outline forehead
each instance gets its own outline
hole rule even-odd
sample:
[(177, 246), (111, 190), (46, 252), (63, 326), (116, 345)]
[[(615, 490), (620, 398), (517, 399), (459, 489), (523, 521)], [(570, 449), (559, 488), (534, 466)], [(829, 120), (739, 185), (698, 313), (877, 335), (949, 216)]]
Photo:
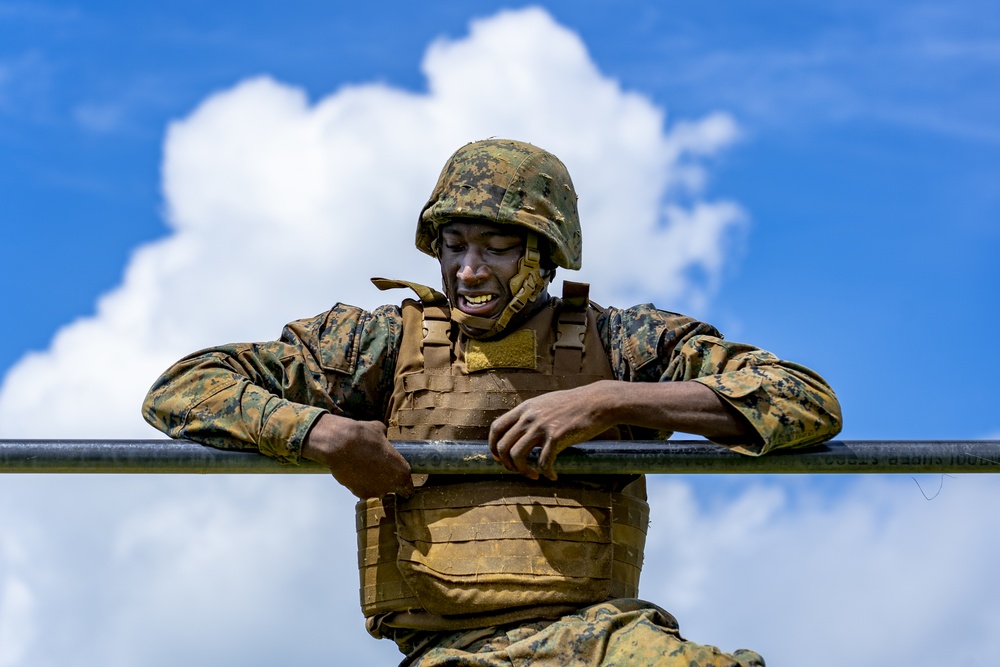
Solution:
[(456, 237), (467, 239), (479, 239), (508, 238), (521, 240), (525, 237), (523, 231), (516, 226), (496, 224), (474, 220), (453, 220), (442, 226), (440, 231), (443, 236)]

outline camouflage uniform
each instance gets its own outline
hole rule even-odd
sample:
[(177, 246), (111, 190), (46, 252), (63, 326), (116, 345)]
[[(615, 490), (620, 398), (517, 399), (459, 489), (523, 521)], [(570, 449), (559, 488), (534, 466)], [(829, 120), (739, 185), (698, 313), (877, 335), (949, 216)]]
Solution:
[(757, 652), (741, 649), (729, 655), (712, 646), (696, 644), (682, 639), (673, 616), (656, 605), (638, 600), (620, 599), (591, 606), (553, 622), (541, 621), (505, 627), (452, 633), (414, 634), (422, 643), (415, 645), (396, 639), (408, 657), (399, 667), (557, 667), (576, 666), (631, 667), (673, 665), (680, 667), (764, 667), (764, 661)]
[[(189, 355), (170, 368), (152, 387), (142, 408), (146, 420), (172, 437), (190, 439), (221, 448), (255, 450), (286, 462), (299, 462), (301, 446), (312, 424), (326, 412), (362, 420), (385, 420), (402, 329), (399, 307), (383, 305), (372, 313), (340, 303), (326, 313), (286, 325), (279, 341), (221, 346)], [(727, 341), (709, 324), (644, 305), (622, 310), (606, 307), (598, 319), (598, 330), (617, 379), (631, 381), (697, 381), (711, 388), (745, 417), (757, 433), (757, 441), (731, 445), (749, 455), (820, 442), (839, 432), (840, 408), (832, 391), (816, 373), (751, 346)], [(492, 634), (479, 631), (400, 636), (401, 650), (425, 647), (418, 665), (520, 665), (525, 658), (506, 657), (511, 649), (523, 656), (540, 644), (550, 651), (550, 660), (531, 663), (541, 665), (594, 664), (646, 665), (665, 664), (647, 652), (675, 656), (678, 665), (753, 665), (760, 657), (748, 652), (731, 656), (680, 639), (672, 617), (631, 609), (622, 617), (605, 603), (550, 625), (551, 621), (495, 629)], [(585, 662), (583, 654), (605, 655), (606, 662)], [(555, 648), (548, 643), (573, 638)], [(662, 638), (658, 644), (650, 644), (650, 635)], [(614, 640), (603, 631), (617, 629)], [(576, 629), (567, 633), (565, 622)], [(537, 630), (539, 636), (523, 637)]]
[[(285, 462), (298, 463), (309, 428), (326, 412), (359, 420), (387, 421), (403, 330), (402, 312), (398, 306), (383, 306), (371, 312), (340, 303), (324, 314), (287, 324), (278, 342), (227, 345), (202, 351), (180, 360), (157, 380), (144, 402), (143, 413), (148, 422), (173, 437), (190, 439), (217, 447), (257, 451)], [(750, 455), (821, 442), (840, 432), (840, 407), (832, 390), (816, 373), (757, 348), (724, 340), (712, 326), (647, 304), (626, 309), (600, 308), (596, 320), (597, 334), (616, 380), (635, 382), (695, 381), (707, 386), (744, 417), (757, 437), (725, 444)], [(674, 618), (653, 604), (620, 598), (585, 608), (558, 620), (533, 620), (508, 626), (450, 632), (397, 630), (394, 637), (411, 665), (491, 665), (644, 664), (709, 665), (764, 664), (752, 651), (728, 655), (680, 639)], [(416, 242), (423, 251), (434, 253), (436, 226), (455, 214), (468, 217), (484, 207), (500, 207), (497, 222), (529, 228), (526, 260), (539, 234), (558, 266), (579, 267), (579, 228), (571, 183), (559, 189), (558, 159), (541, 151), (540, 171), (513, 190), (494, 192), (482, 181), (506, 166), (492, 162), (495, 141), (470, 145), (469, 173), (456, 172), (451, 161), (440, 178), (464, 178), (456, 198), (439, 185), (422, 216)], [(530, 303), (539, 294), (538, 279), (545, 272), (536, 259), (520, 273), (512, 302)], [(552, 195), (548, 204), (530, 200), (532, 187)], [(540, 149), (508, 141), (503, 148), (537, 154)]]

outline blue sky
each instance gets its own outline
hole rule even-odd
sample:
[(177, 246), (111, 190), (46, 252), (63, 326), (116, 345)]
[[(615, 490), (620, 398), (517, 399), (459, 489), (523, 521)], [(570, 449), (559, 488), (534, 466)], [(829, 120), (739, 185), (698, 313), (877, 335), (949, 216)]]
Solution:
[[(996, 382), (987, 364), (996, 337), (1000, 275), (1000, 11), (990, 2), (699, 3), (601, 2), (387, 4), (295, 3), (286, 7), (240, 3), (0, 3), (0, 302), (7, 324), (0, 334), (0, 437), (132, 435), (141, 391), (169, 361), (204, 344), (275, 336), (288, 318), (312, 315), (339, 298), (368, 305), (385, 298), (363, 284), (387, 264), (405, 279), (429, 270), (409, 247), (415, 213), (448, 149), (488, 134), (512, 133), (551, 148), (569, 163), (580, 190), (589, 278), (605, 303), (646, 300), (703, 317), (728, 334), (819, 370), (842, 398), (846, 439), (1000, 439)], [(989, 479), (919, 478), (930, 494), (942, 480), (944, 497), (929, 505), (909, 478), (705, 478), (656, 482), (655, 494), (680, 509), (663, 522), (701, 547), (659, 544), (679, 573), (645, 574), (659, 601), (702, 639), (733, 649), (741, 642), (801, 664), (811, 627), (798, 628), (799, 642), (713, 611), (713, 595), (738, 585), (766, 595), (767, 585), (720, 573), (735, 552), (772, 576), (774, 545), (846, 573), (800, 589), (828, 599), (831, 618), (856, 606), (859, 592), (943, 561), (992, 582), (985, 563), (1000, 547), (980, 537), (997, 531), (964, 513), (996, 492)], [(313, 479), (292, 490), (291, 481), (64, 480), (2, 479), (0, 509), (19, 519), (0, 529), (0, 666), (60, 660), (58, 650), (27, 639), (4, 653), (4, 636), (35, 637), (51, 619), (77, 619), (89, 588), (71, 598), (51, 582), (83, 576), (67, 561), (32, 554), (81, 548), (94, 582), (112, 582), (111, 562), (139, 583), (152, 571), (191, 595), (210, 589), (221, 573), (193, 543), (216, 530), (232, 538), (232, 549), (255, 548), (254, 535), (225, 533), (228, 523), (258, 523), (318, 559), (332, 546), (309, 531), (328, 520), (315, 511), (289, 529), (279, 513), (250, 511), (259, 499), (351, 502)], [(129, 625), (128, 615), (151, 611), (123, 591), (100, 624), (135, 640), (124, 649), (89, 643), (85, 654), (124, 664), (165, 641)], [(358, 155), (399, 183), (396, 197), (358, 202), (347, 195), (366, 183), (323, 151), (356, 140)], [(975, 607), (983, 619), (1000, 612), (972, 583), (944, 577), (925, 585), (930, 610)], [(269, 588), (239, 598), (239, 604), (305, 608), (325, 613), (342, 590), (329, 582), (314, 602)], [(523, 97), (493, 82), (546, 81), (542, 68), (560, 74), (558, 100), (537, 88)], [(902, 581), (885, 585), (901, 607), (870, 606), (879, 618), (921, 608)], [(166, 529), (186, 536), (168, 540), (121, 507), (122, 493)], [(995, 648), (972, 629), (962, 627), (971, 656)], [(259, 255), (259, 241), (275, 228), (291, 241)], [(85, 498), (73, 512), (60, 511), (58, 497), (72, 489)], [(189, 570), (142, 549), (193, 555)], [(357, 224), (378, 212), (378, 248)], [(287, 296), (288, 274), (312, 285), (308, 295)], [(159, 612), (194, 617), (177, 594)], [(881, 635), (921, 645), (898, 624)], [(262, 647), (230, 628), (260, 656), (289, 649)], [(227, 645), (199, 635), (194, 644), (224, 653)], [(238, 285), (251, 285), (254, 299), (227, 299)], [(75, 527), (90, 520), (103, 526), (86, 538)], [(789, 605), (776, 604), (767, 614), (785, 620)], [(171, 493), (189, 498), (171, 515)], [(80, 620), (75, 633), (91, 637), (95, 628)], [(257, 558), (286, 557), (268, 545)], [(194, 630), (174, 617), (164, 626)], [(326, 257), (340, 269), (316, 270)], [(274, 579), (300, 591), (303, 581)], [(934, 540), (950, 534), (953, 550)]]

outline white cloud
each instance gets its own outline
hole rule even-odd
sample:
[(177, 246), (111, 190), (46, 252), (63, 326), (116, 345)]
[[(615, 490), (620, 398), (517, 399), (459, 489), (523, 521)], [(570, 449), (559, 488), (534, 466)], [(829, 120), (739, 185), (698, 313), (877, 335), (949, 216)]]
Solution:
[(34, 613), (35, 599), (29, 587), (20, 578), (8, 576), (0, 587), (0, 667), (8, 667), (19, 664), (27, 649), (34, 639), (36, 632)]
[[(413, 93), (378, 84), (348, 86), (315, 102), (294, 86), (259, 77), (212, 96), (169, 130), (164, 146), (163, 189), (171, 236), (135, 251), (121, 286), (101, 299), (95, 316), (65, 326), (47, 351), (27, 356), (9, 373), (0, 392), (0, 428), (6, 437), (120, 437), (151, 434), (138, 419), (138, 405), (148, 384), (175, 358), (199, 347), (225, 341), (274, 338), (284, 321), (322, 311), (338, 298), (371, 307), (386, 298), (367, 284), (368, 275), (385, 275), (437, 282), (436, 266), (412, 248), (414, 219), (448, 153), (467, 140), (495, 135), (522, 138), (551, 149), (568, 163), (581, 197), (586, 242), (584, 279), (593, 281), (597, 300), (620, 305), (650, 298), (669, 308), (702, 307), (718, 284), (734, 232), (746, 218), (736, 203), (703, 200), (708, 158), (736, 140), (739, 129), (721, 112), (665, 126), (664, 111), (600, 73), (578, 38), (537, 9), (476, 21), (467, 38), (433, 43), (424, 61), (428, 92)], [(331, 664), (391, 664), (400, 658), (393, 644), (369, 639), (360, 628), (351, 496), (328, 477), (19, 477), (5, 478), (0, 498), (0, 665)], [(947, 478), (941, 494), (928, 503), (908, 479), (860, 478), (832, 498), (810, 488), (810, 478), (753, 478), (716, 501), (686, 481), (660, 477), (650, 483), (654, 515), (642, 593), (678, 615), (684, 635), (731, 650), (744, 645), (759, 650), (774, 664), (877, 665), (889, 662), (974, 664), (997, 649), (994, 633), (1000, 610), (995, 598), (998, 525), (990, 513), (968, 509), (989, 507), (998, 490), (992, 477)]]
[(200, 347), (237, 340), (274, 339), (284, 322), (322, 312), (337, 299), (367, 306), (403, 298), (403, 294), (380, 295), (366, 278), (381, 275), (438, 283), (436, 265), (412, 247), (415, 218), (448, 154), (467, 141), (494, 135), (525, 139), (552, 150), (567, 163), (579, 191), (585, 243), (583, 280), (592, 281), (596, 300), (623, 305), (650, 299), (674, 310), (702, 306), (717, 283), (727, 237), (745, 219), (736, 203), (699, 200), (706, 173), (700, 161), (732, 143), (737, 127), (723, 112), (664, 128), (664, 112), (643, 95), (625, 90), (598, 70), (578, 36), (555, 23), (543, 10), (529, 9), (474, 22), (469, 37), (432, 43), (423, 62), (429, 92), (416, 94), (380, 84), (350, 85), (312, 104), (301, 89), (262, 76), (211, 96), (186, 118), (170, 125), (164, 147), (163, 188), (170, 236), (135, 251), (120, 286), (100, 299), (95, 316), (64, 326), (46, 351), (27, 355), (8, 372), (0, 392), (0, 435), (22, 437), (119, 437), (151, 435), (137, 414), (144, 391), (170, 362)]
[[(625, 92), (596, 68), (579, 39), (537, 9), (475, 22), (468, 38), (433, 43), (424, 62), (429, 92), (420, 95), (377, 84), (349, 86), (313, 103), (296, 87), (265, 78), (251, 79), (207, 99), (188, 117), (170, 126), (164, 146), (163, 190), (170, 236), (135, 250), (121, 286), (100, 299), (95, 316), (64, 326), (46, 351), (26, 356), (9, 373), (0, 392), (0, 431), (7, 437), (121, 437), (151, 435), (138, 418), (138, 405), (147, 387), (171, 361), (198, 347), (232, 340), (273, 338), (285, 321), (325, 310), (335, 299), (373, 306), (386, 299), (366, 282), (374, 274), (437, 282), (437, 267), (411, 247), (415, 217), (448, 153), (467, 141), (488, 136), (522, 137), (552, 150), (568, 163), (582, 197), (588, 276), (606, 302), (641, 291), (647, 298), (678, 299), (711, 289), (711, 282), (689, 284), (683, 273), (693, 263), (715, 272), (722, 251), (715, 241), (743, 218), (734, 204), (698, 201), (706, 176), (698, 161), (731, 143), (736, 127), (723, 113), (664, 129), (664, 112), (640, 94)], [(329, 663), (331, 646), (347, 664), (390, 664), (399, 658), (394, 645), (366, 638), (358, 606), (351, 497), (328, 478), (23, 478), (8, 479), (0, 490), (0, 545), (4, 545), (2, 633), (18, 637), (1, 654), (9, 664), (55, 665), (70, 662), (113, 665)], [(106, 128), (114, 118), (98, 107), (77, 120)], [(34, 629), (40, 619), (61, 631), (42, 640)], [(686, 209), (673, 196), (694, 202)]]
[[(0, 644), (7, 665), (102, 664), (110, 667), (231, 664), (262, 665), (394, 664), (400, 657), (392, 642), (376, 642), (364, 633), (358, 604), (351, 496), (329, 477), (317, 476), (9, 477), (1, 489), (0, 637), (16, 637), (13, 644)], [(984, 665), (1000, 646), (994, 629), (1000, 617), (995, 563), (1000, 555), (1000, 519), (981, 508), (990, 507), (1000, 488), (995, 475), (947, 477), (941, 494), (928, 502), (907, 476), (857, 476), (836, 493), (816, 490), (817, 477), (762, 477), (719, 481), (729, 489), (722, 493), (696, 493), (686, 478), (656, 477), (649, 484), (653, 516), (641, 593), (678, 616), (684, 636), (731, 650), (744, 646), (760, 651), (771, 664), (872, 667), (889, 663)]]
[[(470, 139), (511, 135), (549, 148), (567, 162), (580, 193), (586, 251), (582, 278), (593, 281), (597, 300), (623, 305), (647, 298), (670, 308), (701, 307), (717, 285), (732, 233), (745, 218), (737, 204), (701, 199), (708, 173), (704, 160), (737, 139), (735, 122), (722, 112), (665, 126), (665, 113), (642, 95), (624, 90), (595, 67), (580, 39), (539, 10), (524, 10), (473, 23), (469, 37), (431, 44), (423, 64), (428, 92), (413, 93), (378, 84), (354, 85), (312, 102), (297, 87), (260, 77), (215, 94), (169, 129), (164, 148), (164, 199), (171, 235), (135, 251), (121, 286), (101, 299), (95, 316), (66, 325), (45, 352), (28, 355), (8, 374), (0, 392), (0, 430), (5, 437), (121, 437), (151, 435), (137, 416), (143, 392), (161, 370), (182, 354), (215, 342), (273, 338), (285, 321), (323, 311), (336, 299), (372, 306), (386, 299), (366, 282), (371, 274), (437, 282), (436, 265), (411, 247), (415, 217), (448, 153)], [(0, 665), (330, 664), (389, 664), (398, 659), (394, 645), (366, 638), (358, 608), (351, 497), (327, 477), (46, 477), (7, 478), (0, 490)], [(962, 478), (931, 503), (879, 477), (856, 484), (832, 505), (794, 485), (764, 481), (740, 491), (732, 502), (704, 508), (686, 483), (657, 480), (652, 486), (655, 516), (643, 594), (677, 613), (687, 635), (731, 649), (743, 644), (761, 650), (774, 664), (883, 664), (891, 655), (922, 663), (925, 655), (945, 656), (924, 628), (930, 619), (966, 641), (967, 656), (988, 655), (994, 641), (986, 631), (1000, 610), (985, 592), (997, 586), (989, 566), (999, 551), (986, 515), (976, 525), (953, 521), (963, 507), (984, 506), (995, 493), (989, 480)], [(962, 626), (962, 599), (975, 601), (978, 618)], [(926, 572), (951, 564), (952, 574), (939, 578)]]
[[(578, 38), (537, 10), (502, 14), (474, 25), (468, 38), (434, 43), (424, 63), (429, 92), (421, 95), (374, 84), (348, 87), (312, 103), (300, 90), (270, 79), (254, 79), (213, 96), (170, 130), (165, 144), (164, 193), (172, 235), (136, 251), (121, 287), (102, 299), (95, 316), (66, 326), (45, 353), (28, 356), (7, 377), (0, 394), (0, 428), (7, 437), (147, 435), (136, 415), (144, 389), (171, 360), (197, 347), (227, 340), (273, 337), (286, 320), (324, 310), (334, 298), (372, 306), (383, 298), (366, 283), (376, 273), (435, 282), (435, 266), (412, 249), (412, 223), (446, 155), (466, 140), (493, 135), (516, 136), (548, 147), (567, 160), (579, 188), (587, 243), (586, 270), (599, 299), (610, 304), (648, 298), (674, 308), (678, 298), (696, 306), (711, 294), (727, 256), (725, 240), (743, 217), (736, 204), (699, 200), (707, 174), (703, 160), (736, 139), (736, 127), (724, 113), (665, 126), (663, 110), (600, 74)], [(326, 476), (162, 477), (7, 476), (0, 495), (0, 665), (391, 664), (399, 658), (393, 644), (367, 639), (358, 607), (351, 496)], [(813, 488), (816, 477), (756, 478), (734, 483), (721, 495), (698, 493), (688, 479), (660, 478), (650, 481), (654, 515), (642, 593), (678, 615), (684, 635), (728, 649), (754, 647), (776, 665), (984, 664), (997, 654), (999, 521), (990, 510), (1000, 489), (996, 476), (948, 476), (941, 493), (928, 502), (907, 477), (857, 477), (834, 495)], [(929, 476), (922, 488), (932, 496), (939, 480)]]
[(989, 507), (1000, 486), (995, 476), (960, 475), (946, 478), (941, 494), (928, 502), (907, 476), (868, 476), (851, 478), (846, 490), (833, 496), (810, 488), (812, 476), (783, 481), (761, 477), (732, 500), (713, 507), (700, 506), (686, 483), (668, 482), (654, 485), (651, 501), (658, 512), (641, 592), (678, 615), (684, 635), (695, 640), (722, 644), (728, 651), (745, 645), (762, 653), (770, 664), (850, 665), (915, 664), (986, 665), (1000, 647), (1000, 639), (992, 629), (1000, 617), (1000, 603), (994, 594), (1000, 581), (994, 565), (1000, 552), (1000, 521), (980, 508)]
[(327, 476), (149, 476), (10, 476), (0, 488), (0, 546), (12, 545), (0, 554), (0, 664), (13, 666), (104, 665), (111, 667), (228, 664), (263, 665), (329, 665), (331, 649), (347, 664), (394, 664), (400, 658), (394, 645), (367, 637), (358, 603), (353, 503), (350, 494)]

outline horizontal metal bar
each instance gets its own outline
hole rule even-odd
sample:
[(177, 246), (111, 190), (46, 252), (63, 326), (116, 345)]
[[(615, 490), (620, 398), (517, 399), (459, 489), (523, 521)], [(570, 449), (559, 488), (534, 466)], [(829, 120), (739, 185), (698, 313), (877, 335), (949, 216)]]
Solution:
[[(772, 453), (762, 457), (749, 457), (705, 441), (596, 441), (569, 448), (559, 455), (555, 470), (562, 474), (659, 473), (939, 473), (1000, 472), (1000, 440), (966, 441), (834, 441), (805, 450)], [(329, 473), (327, 468), (307, 461), (300, 465), (282, 464), (254, 452), (221, 450), (182, 440), (0, 440), (0, 473)], [(491, 458), (485, 443), (464, 441), (394, 442), (415, 473), (456, 474), (496, 474), (508, 472)]]

